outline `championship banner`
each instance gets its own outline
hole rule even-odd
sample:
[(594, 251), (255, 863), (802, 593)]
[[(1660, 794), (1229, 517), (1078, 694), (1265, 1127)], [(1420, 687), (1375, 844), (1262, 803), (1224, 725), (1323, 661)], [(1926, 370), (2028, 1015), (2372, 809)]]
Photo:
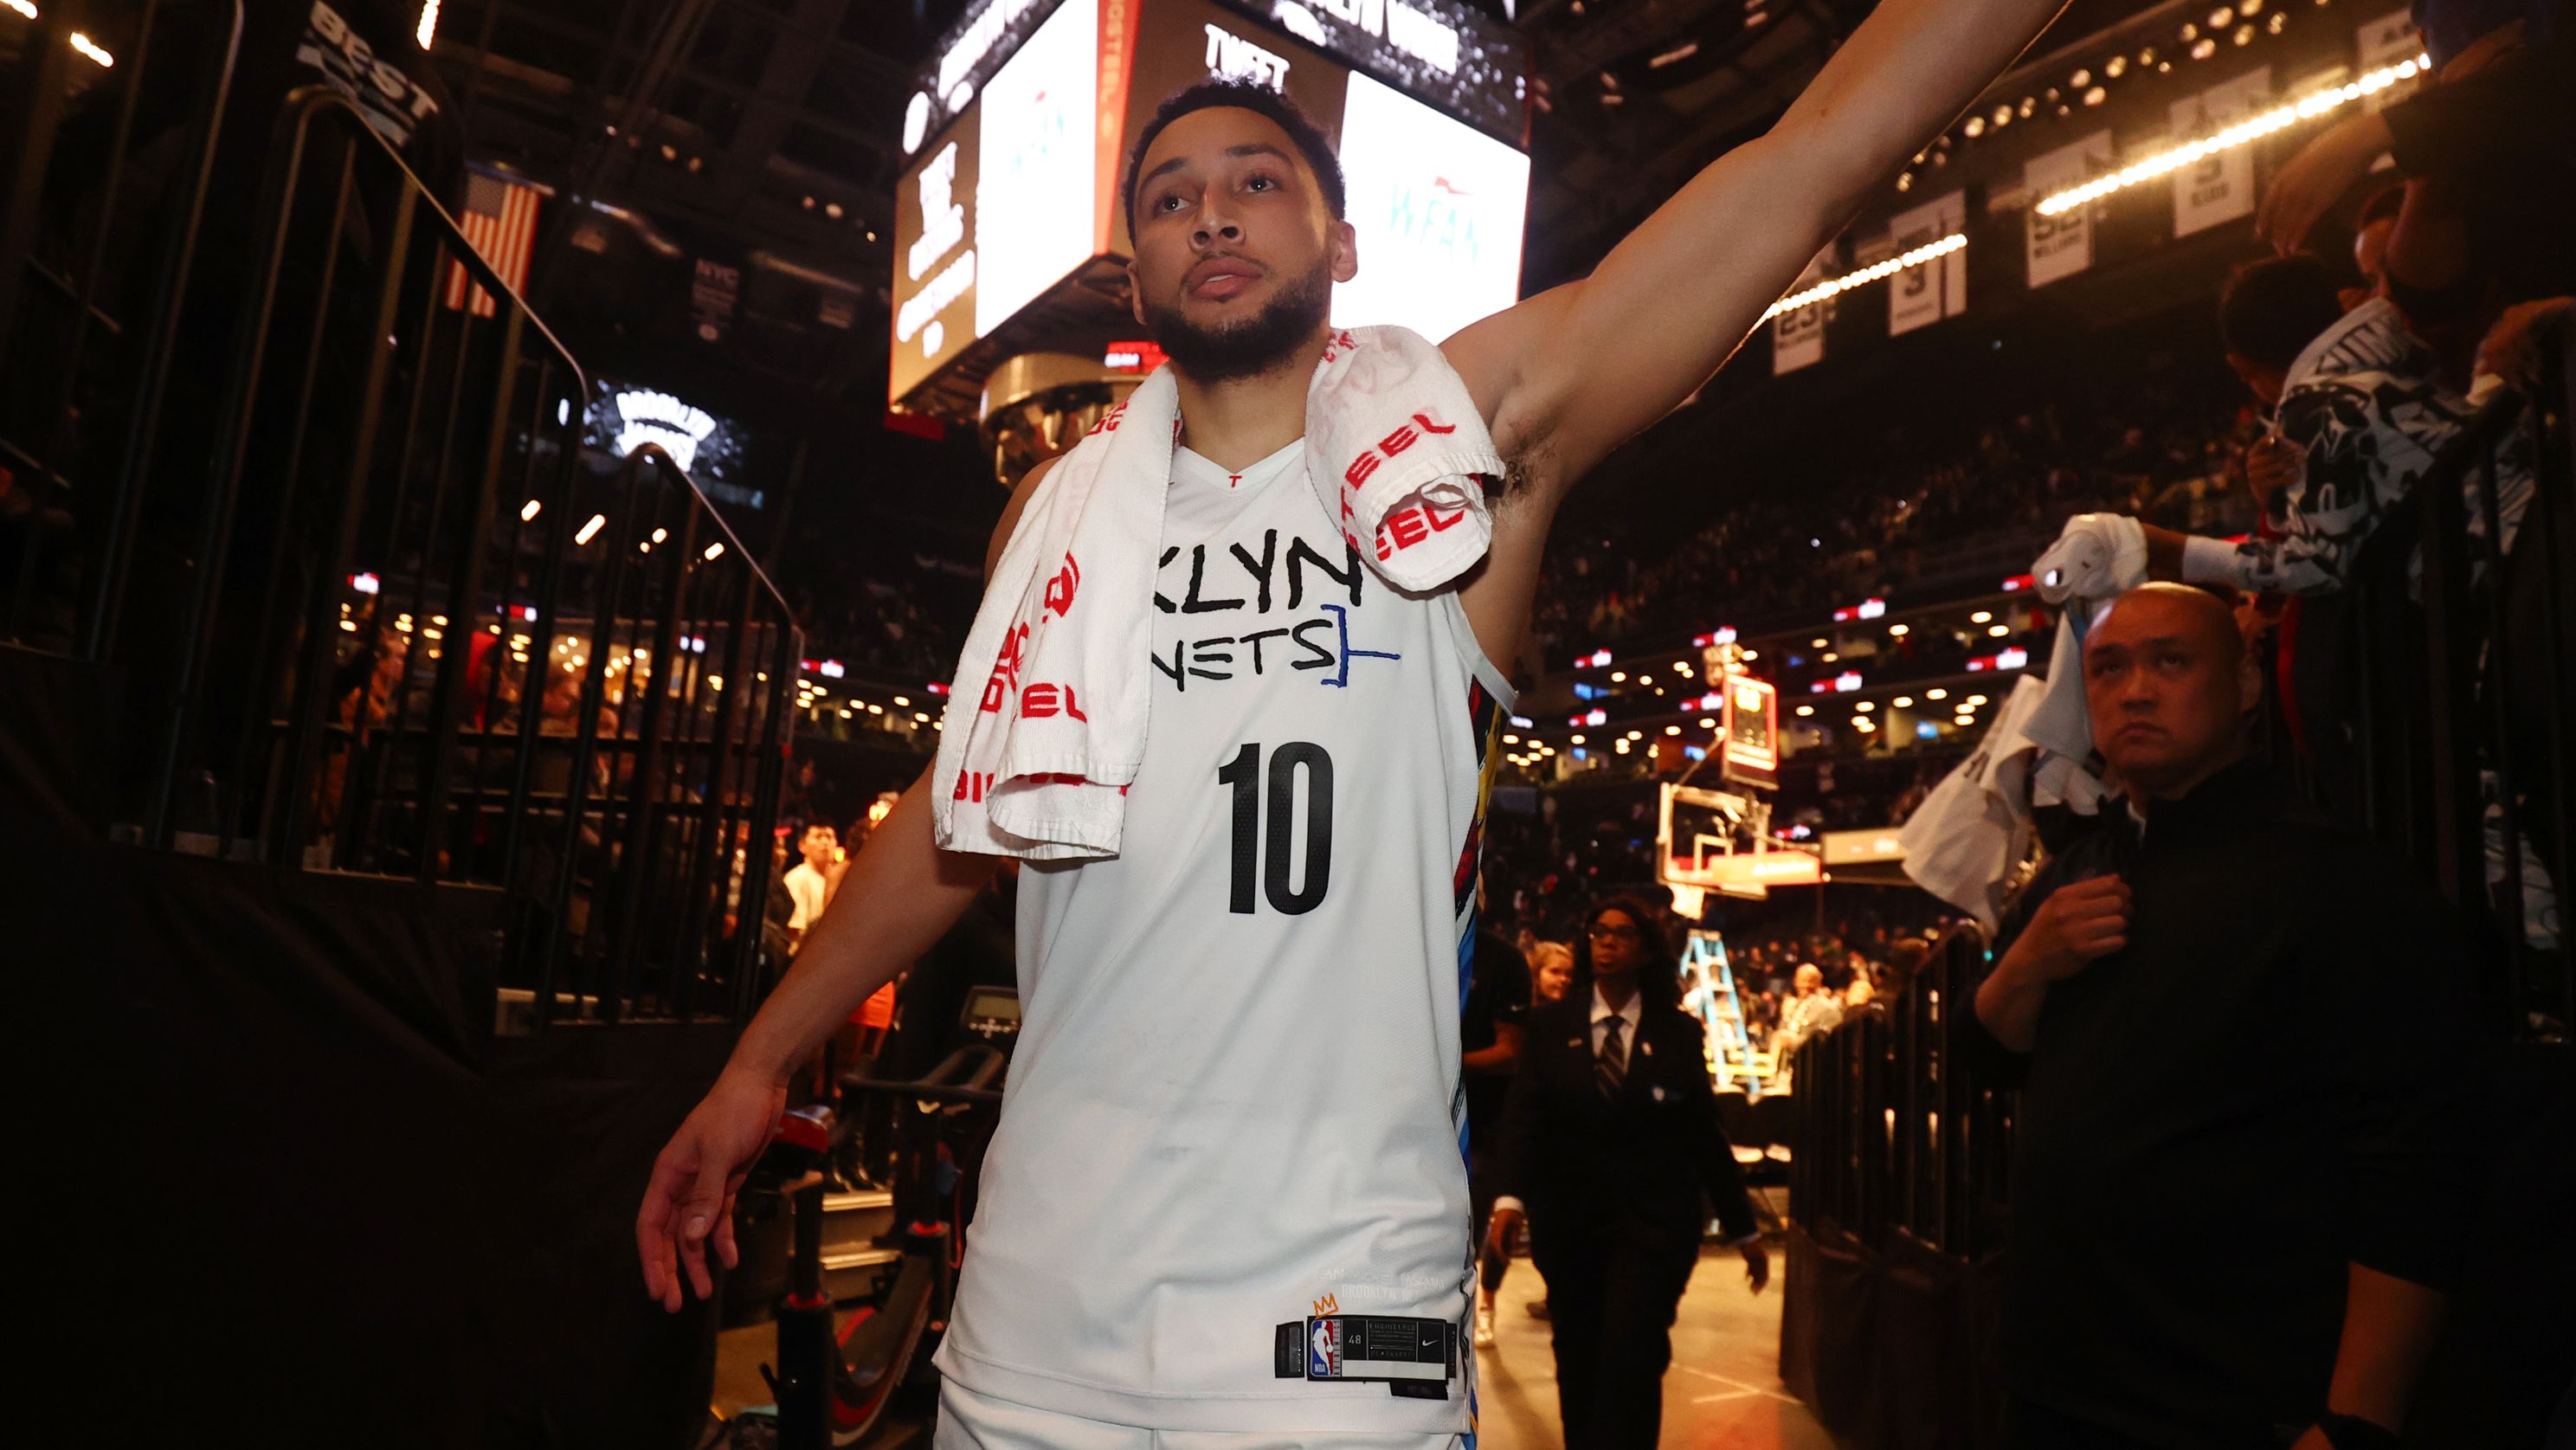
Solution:
[(691, 310), (698, 337), (707, 342), (718, 342), (730, 328), (738, 306), (741, 280), (740, 269), (701, 257), (695, 260), (691, 292)]
[[(1827, 311), (1831, 304), (1829, 297), (1779, 315), (1772, 323), (1774, 331), (1772, 357), (1775, 377), (1821, 362), (1824, 356), (1824, 335)], [(1830, 243), (1803, 269), (1788, 291), (1792, 294), (1802, 291), (1820, 281), (1833, 248)]]
[[(1965, 311), (1967, 271), (1965, 251), (1955, 251), (1939, 259), (1904, 270), (1888, 280), (1889, 332), (1893, 337)], [(1889, 255), (1899, 255), (1965, 229), (1966, 205), (1964, 192), (1954, 191), (1912, 210), (1892, 216), (1889, 223)]]
[[(2239, 145), (2177, 170), (2172, 181), (2176, 238), (2249, 215), (2254, 211), (2253, 148)], [(2187, 144), (2211, 135), (2252, 115), (2272, 100), (2272, 69), (2267, 65), (2171, 105), (2172, 136), (2177, 144)]]
[[(2055, 216), (2042, 216), (2035, 206), (2026, 210), (2027, 285), (2034, 288), (2083, 272), (2091, 266), (2090, 205), (2073, 207)], [(2025, 164), (2025, 189), (2035, 199), (2072, 188), (2109, 169), (2113, 154), (2112, 134), (2105, 129), (2063, 147), (2033, 157)]]
[[(2410, 9), (2401, 8), (2356, 27), (2356, 71), (2362, 73), (2396, 65), (2423, 52), (2423, 46)], [(2394, 83), (2360, 100), (2366, 110), (2376, 111), (2412, 94), (2423, 82), (2418, 78)]]

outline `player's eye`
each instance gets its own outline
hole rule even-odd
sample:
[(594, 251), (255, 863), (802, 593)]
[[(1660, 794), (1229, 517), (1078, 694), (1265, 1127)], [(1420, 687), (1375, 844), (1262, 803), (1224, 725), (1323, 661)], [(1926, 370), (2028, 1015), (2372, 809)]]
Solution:
[(1276, 189), (1278, 182), (1268, 174), (1255, 172), (1246, 178), (1245, 185), (1248, 190), (1256, 188), (1267, 190)]

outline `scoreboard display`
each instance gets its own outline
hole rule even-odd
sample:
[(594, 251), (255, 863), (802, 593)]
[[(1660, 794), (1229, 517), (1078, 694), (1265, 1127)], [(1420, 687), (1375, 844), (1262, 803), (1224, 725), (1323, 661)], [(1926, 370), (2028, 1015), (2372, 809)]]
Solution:
[(959, 21), (918, 76), (904, 116), (905, 169), (897, 189), (889, 402), (930, 411), (954, 411), (961, 377), (979, 378), (1003, 355), (1039, 347), (1093, 349), (1134, 328), (1108, 296), (1130, 250), (1118, 185), (1126, 148), (1164, 97), (1211, 76), (1246, 79), (1285, 92), (1327, 132), (1342, 159), (1359, 253), (1359, 275), (1334, 289), (1336, 325), (1402, 324), (1436, 341), (1517, 300), (1528, 180), (1525, 41), (1454, 0), (981, 0)]

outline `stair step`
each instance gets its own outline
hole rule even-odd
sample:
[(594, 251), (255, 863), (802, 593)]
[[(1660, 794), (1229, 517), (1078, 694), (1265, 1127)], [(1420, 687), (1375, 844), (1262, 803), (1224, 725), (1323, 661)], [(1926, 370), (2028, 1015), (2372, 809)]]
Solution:
[(867, 1245), (891, 1231), (893, 1224), (892, 1194), (884, 1189), (868, 1189), (853, 1192), (825, 1194), (823, 1204), (824, 1216), (822, 1241), (826, 1251)]
[(904, 1256), (901, 1250), (867, 1244), (828, 1249), (821, 1254), (825, 1293), (836, 1303), (875, 1296), (882, 1282), (896, 1272)]

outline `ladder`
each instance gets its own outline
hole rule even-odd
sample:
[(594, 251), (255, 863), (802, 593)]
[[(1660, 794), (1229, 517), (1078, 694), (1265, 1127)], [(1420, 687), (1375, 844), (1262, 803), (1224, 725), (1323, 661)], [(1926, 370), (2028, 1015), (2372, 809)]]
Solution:
[(1714, 930), (1694, 929), (1689, 933), (1680, 965), (1684, 984), (1683, 1006), (1704, 1020), (1710, 1072), (1720, 1086), (1741, 1082), (1749, 1099), (1761, 1096), (1762, 1087), (1722, 935)]

